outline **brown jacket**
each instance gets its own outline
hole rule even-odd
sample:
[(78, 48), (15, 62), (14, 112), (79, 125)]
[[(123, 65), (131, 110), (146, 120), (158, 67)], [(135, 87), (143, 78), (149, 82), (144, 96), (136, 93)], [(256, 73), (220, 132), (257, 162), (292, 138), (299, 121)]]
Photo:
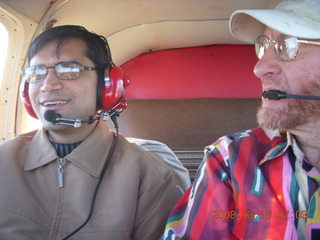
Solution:
[[(0, 144), (0, 239), (10, 240), (25, 239), (39, 240), (50, 239), (61, 239), (80, 225), (87, 218), (93, 193), (112, 142), (113, 135), (102, 121), (100, 122), (92, 134), (64, 159), (64, 187), (58, 187), (58, 176), (59, 158), (50, 142), (44, 129), (21, 135), (12, 140)], [(98, 193), (92, 217), (86, 226), (71, 239), (97, 239), (124, 240), (129, 239), (144, 240), (151, 240), (158, 239), (164, 230), (165, 222), (173, 206), (181, 195), (176, 187), (171, 170), (156, 156), (128, 142), (120, 135), (117, 147)]]

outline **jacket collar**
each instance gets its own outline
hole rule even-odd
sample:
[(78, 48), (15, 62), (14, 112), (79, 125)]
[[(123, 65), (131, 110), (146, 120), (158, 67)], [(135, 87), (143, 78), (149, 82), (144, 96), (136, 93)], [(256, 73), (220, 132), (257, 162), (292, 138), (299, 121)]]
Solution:
[[(68, 161), (77, 166), (95, 177), (99, 177), (104, 164), (112, 144), (113, 140), (113, 134), (109, 130), (107, 126), (103, 121), (99, 121), (96, 127), (92, 133), (75, 149), (71, 153), (64, 158)], [(25, 171), (30, 171), (43, 166), (59, 158), (54, 148), (50, 142), (47, 135), (47, 130), (41, 128), (35, 135), (30, 145), (30, 148), (27, 155), (25, 165)]]

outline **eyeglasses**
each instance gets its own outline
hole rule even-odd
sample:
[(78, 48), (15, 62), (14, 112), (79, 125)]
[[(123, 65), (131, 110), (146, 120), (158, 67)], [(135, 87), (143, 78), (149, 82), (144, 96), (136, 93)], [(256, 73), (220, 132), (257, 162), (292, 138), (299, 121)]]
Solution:
[(277, 55), (281, 60), (286, 61), (290, 61), (294, 60), (297, 55), (298, 51), (299, 51), (300, 43), (316, 45), (320, 45), (320, 42), (306, 40), (302, 40), (298, 39), (295, 37), (290, 37), (283, 35), (279, 36), (277, 40), (270, 40), (267, 36), (263, 35), (259, 35), (261, 36), (258, 36), (255, 42), (255, 49), (258, 59), (261, 59), (262, 57), (270, 46), (270, 42), (275, 44), (275, 51)]
[(45, 79), (48, 73), (48, 69), (52, 68), (55, 70), (55, 74), (59, 79), (64, 80), (74, 80), (78, 78), (79, 78), (80, 74), (81, 71), (92, 70), (97, 70), (95, 69), (97, 68), (93, 67), (84, 66), (78, 63), (70, 62), (63, 62), (59, 63), (54, 66), (50, 67), (43, 65), (39, 65), (31, 66), (23, 70), (21, 74), (25, 79), (28, 82), (34, 83), (39, 82)]

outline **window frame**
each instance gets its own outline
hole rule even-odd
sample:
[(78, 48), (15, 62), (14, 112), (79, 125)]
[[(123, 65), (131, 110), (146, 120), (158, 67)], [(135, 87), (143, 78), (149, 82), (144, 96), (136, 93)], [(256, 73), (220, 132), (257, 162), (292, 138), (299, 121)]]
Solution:
[(38, 23), (33, 22), (1, 2), (0, 7), (0, 21), (7, 30), (9, 40), (8, 43), (7, 55), (4, 64), (3, 78), (0, 87), (0, 112), (2, 113), (0, 116), (0, 137), (1, 135), (0, 142), (11, 139), (17, 135), (17, 133), (22, 132), (25, 127), (26, 112), (23, 108), (19, 96), (20, 72), (23, 67), (28, 46), (35, 31)]

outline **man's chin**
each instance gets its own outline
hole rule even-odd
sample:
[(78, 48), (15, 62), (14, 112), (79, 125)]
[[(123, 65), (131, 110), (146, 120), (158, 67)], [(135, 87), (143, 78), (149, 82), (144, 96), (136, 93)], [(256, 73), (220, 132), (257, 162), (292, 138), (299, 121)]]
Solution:
[(73, 128), (73, 126), (71, 126), (60, 124), (54, 124), (45, 120), (44, 119), (43, 126), (44, 128), (49, 131), (65, 131), (66, 129)]
[(286, 109), (285, 108), (281, 110), (277, 111), (273, 109), (265, 108), (261, 108), (258, 110), (257, 117), (257, 121), (260, 127), (275, 130), (284, 130), (293, 129), (299, 126), (305, 122), (306, 120), (304, 115), (297, 111)]

